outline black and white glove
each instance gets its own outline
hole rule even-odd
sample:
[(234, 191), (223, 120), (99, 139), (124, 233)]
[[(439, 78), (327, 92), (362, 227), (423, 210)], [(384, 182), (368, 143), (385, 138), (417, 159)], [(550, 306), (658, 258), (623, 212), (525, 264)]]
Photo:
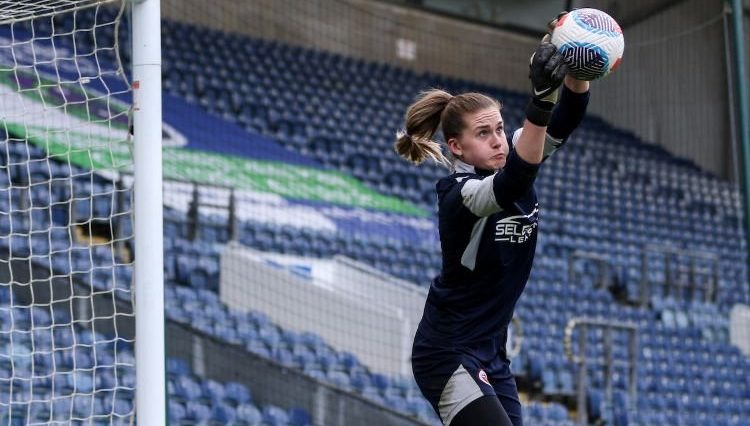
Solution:
[(527, 107), (526, 114), (529, 121), (534, 124), (545, 127), (549, 122), (552, 110), (557, 101), (558, 89), (562, 83), (569, 67), (565, 62), (563, 55), (558, 52), (556, 47), (549, 42), (543, 41), (531, 56), (529, 67), (529, 76), (532, 87), (532, 98)]

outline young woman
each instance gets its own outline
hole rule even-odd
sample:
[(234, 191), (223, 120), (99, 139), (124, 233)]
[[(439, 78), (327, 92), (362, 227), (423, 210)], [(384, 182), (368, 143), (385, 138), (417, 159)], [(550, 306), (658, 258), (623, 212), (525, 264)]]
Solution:
[[(417, 164), (429, 157), (451, 166), (453, 173), (437, 182), (439, 231), (442, 251), (442, 270), (432, 283), (413, 344), (412, 365), (416, 382), (445, 425), (458, 426), (522, 425), (521, 406), (505, 349), (507, 330), (515, 305), (525, 286), (531, 270), (536, 244), (539, 207), (533, 185), (540, 163), (561, 146), (583, 118), (589, 98), (588, 83), (566, 76), (567, 67), (554, 46), (544, 40), (532, 55), (530, 70), (532, 93), (523, 127), (515, 132), (512, 147), (508, 144), (499, 102), (482, 94), (466, 93), (454, 96), (442, 90), (431, 90), (422, 94), (406, 112), (406, 132), (399, 135), (395, 148), (400, 155)], [(432, 139), (440, 125), (449, 154), (447, 159), (442, 153), (440, 145)], [(558, 104), (558, 88), (563, 86)]]

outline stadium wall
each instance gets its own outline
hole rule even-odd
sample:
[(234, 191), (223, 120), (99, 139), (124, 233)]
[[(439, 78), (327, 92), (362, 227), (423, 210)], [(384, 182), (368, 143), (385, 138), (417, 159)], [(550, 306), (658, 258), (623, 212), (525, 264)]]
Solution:
[[(528, 90), (526, 62), (538, 39), (490, 27), (432, 14), (419, 10), (371, 0), (246, 0), (222, 0), (214, 2), (184, 0), (163, 2), (163, 14), (166, 18), (333, 52), (367, 60), (384, 62), (419, 71), (429, 71), (522, 91)], [(596, 84), (590, 111), (621, 127), (631, 130), (647, 141), (658, 143), (674, 154), (691, 159), (702, 167), (722, 177), (733, 177), (731, 136), (728, 105), (729, 100), (722, 19), (723, 4), (721, 0), (690, 0), (679, 2), (625, 28), (626, 46), (623, 64), (617, 73)], [(415, 42), (414, 60), (399, 58), (397, 46), (399, 39)], [(608, 10), (612, 8), (609, 2), (591, 0), (574, 2), (576, 7), (594, 6)]]
[[(626, 45), (622, 67), (614, 74), (596, 83), (590, 111), (601, 116), (617, 126), (632, 130), (646, 141), (656, 142), (675, 155), (693, 160), (702, 167), (722, 177), (732, 178), (734, 174), (730, 122), (729, 98), (722, 13), (725, 3), (719, 0), (690, 0), (679, 2), (624, 29)], [(601, 2), (585, 2), (576, 2), (576, 6), (596, 5)]]
[[(519, 90), (528, 90), (527, 65), (529, 56), (538, 40), (477, 24), (440, 16), (423, 11), (370, 0), (246, 0), (223, 0), (212, 2), (197, 0), (184, 0), (179, 2), (167, 1), (162, 4), (163, 17), (216, 28), (333, 52), (357, 58), (388, 63), (420, 71), (429, 71), (488, 83)], [(397, 43), (399, 39), (416, 42), (415, 60), (402, 59), (397, 56)]]
[[(411, 375), (409, 362), (413, 338), (424, 306), (425, 292), (412, 284), (396, 285), (393, 278), (374, 270), (368, 271), (358, 268), (359, 263), (344, 259), (324, 260), (307, 259), (313, 270), (313, 277), (303, 278), (271, 265), (262, 253), (236, 244), (229, 244), (221, 254), (220, 293), (221, 301), (232, 309), (261, 311), (269, 315), (272, 320), (287, 329), (301, 332), (310, 331), (317, 333), (338, 350), (345, 350), (356, 354), (364, 363), (379, 373)], [(327, 277), (315, 277), (317, 269), (326, 269), (330, 271)]]

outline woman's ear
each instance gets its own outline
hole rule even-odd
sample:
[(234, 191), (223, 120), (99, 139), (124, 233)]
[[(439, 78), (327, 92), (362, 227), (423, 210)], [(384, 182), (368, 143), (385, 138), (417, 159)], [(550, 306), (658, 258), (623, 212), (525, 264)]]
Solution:
[(455, 138), (449, 138), (446, 143), (449, 149), (453, 155), (457, 158), (461, 158), (462, 156), (462, 150), (458, 142), (457, 138), (453, 137)]

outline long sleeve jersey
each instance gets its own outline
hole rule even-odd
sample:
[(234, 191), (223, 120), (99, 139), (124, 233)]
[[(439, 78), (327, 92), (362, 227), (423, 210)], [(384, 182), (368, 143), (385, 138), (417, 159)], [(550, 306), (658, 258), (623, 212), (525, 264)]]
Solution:
[[(439, 180), (436, 185), (438, 204), (438, 223), (442, 253), (442, 269), (431, 285), (417, 337), (434, 343), (461, 344), (477, 342), (503, 334), (512, 318), (515, 306), (526, 285), (532, 266), (536, 247), (539, 219), (539, 205), (533, 184), (540, 165), (527, 163), (511, 148), (504, 168), (498, 171), (481, 170), (457, 160), (454, 165), (454, 173)], [(564, 87), (560, 102), (555, 108), (547, 132), (544, 155), (545, 160), (564, 144), (565, 140), (580, 122), (585, 112), (589, 97), (589, 93), (577, 94)]]

